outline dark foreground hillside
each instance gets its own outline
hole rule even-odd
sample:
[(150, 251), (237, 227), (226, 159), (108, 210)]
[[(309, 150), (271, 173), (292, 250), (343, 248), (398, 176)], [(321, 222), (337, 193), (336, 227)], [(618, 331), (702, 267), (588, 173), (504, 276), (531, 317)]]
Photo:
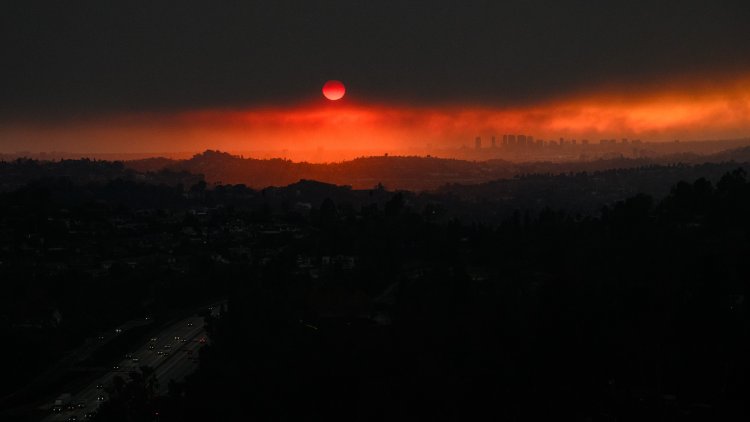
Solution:
[[(737, 420), (747, 412), (749, 322), (747, 310), (750, 240), (750, 187), (745, 170), (730, 163), (692, 166), (658, 166), (598, 172), (529, 175), (480, 185), (451, 185), (430, 193), (396, 192), (380, 187), (362, 190), (311, 181), (255, 191), (243, 185), (208, 185), (198, 176), (182, 172), (138, 173), (115, 163), (78, 161), (47, 164), (20, 160), (2, 167), (22, 187), (0, 194), (0, 334), (8, 346), (1, 385), (2, 420), (39, 420), (49, 414), (53, 398), (105, 373), (139, 345), (137, 332), (125, 332), (119, 340), (97, 347), (99, 336), (147, 315), (156, 327), (209, 301), (227, 300), (221, 315), (207, 318), (208, 344), (202, 348), (194, 374), (186, 379), (157, 379), (153, 368), (112, 372), (112, 382), (102, 385), (98, 421), (276, 420), (470, 420), (488, 414), (494, 419), (653, 420)], [(170, 393), (158, 396), (156, 386), (164, 386)]]
[(381, 209), (364, 209), (351, 213), (328, 201), (304, 223), (311, 235), (288, 241), (265, 267), (252, 266), (231, 281), (228, 307), (220, 317), (207, 319), (212, 344), (202, 350), (199, 370), (184, 383), (172, 385), (169, 397), (152, 398), (141, 378), (112, 391), (112, 399), (102, 407), (99, 420), (152, 420), (156, 411), (160, 420), (459, 420), (734, 420), (746, 415), (750, 389), (748, 295), (750, 236), (750, 186), (742, 169), (723, 176), (715, 185), (703, 179), (676, 184), (662, 201), (640, 194), (606, 208), (595, 218), (576, 218), (563, 211), (546, 210), (528, 221), (510, 219), (497, 227), (436, 224), (405, 206), (398, 194)]

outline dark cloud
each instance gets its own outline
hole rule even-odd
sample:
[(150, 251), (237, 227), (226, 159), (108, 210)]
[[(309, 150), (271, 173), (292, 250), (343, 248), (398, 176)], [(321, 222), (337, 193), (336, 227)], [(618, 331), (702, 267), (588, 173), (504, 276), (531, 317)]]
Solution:
[(184, 0), (179, 2), (135, 1), (28, 1), (3, 6), (0, 108), (5, 112), (38, 113), (175, 109), (295, 102), (317, 95), (320, 85), (328, 78), (345, 80), (351, 97), (375, 101), (513, 104), (566, 95), (606, 85), (658, 84), (676, 76), (729, 74), (750, 70), (750, 16), (741, 2), (675, 1), (549, 1), (306, 1), (227, 2)]

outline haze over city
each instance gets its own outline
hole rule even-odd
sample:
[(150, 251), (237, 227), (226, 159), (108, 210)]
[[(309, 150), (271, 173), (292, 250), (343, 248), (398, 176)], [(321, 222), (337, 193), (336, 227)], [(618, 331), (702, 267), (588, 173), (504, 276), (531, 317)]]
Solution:
[[(750, 129), (750, 66), (746, 49), (747, 27), (733, 8), (699, 4), (631, 2), (616, 6), (585, 2), (554, 4), (523, 2), (462, 4), (447, 2), (424, 7), (396, 2), (366, 6), (339, 1), (298, 8), (287, 2), (235, 4), (210, 11), (200, 2), (185, 2), (177, 9), (153, 5), (114, 7), (81, 4), (63, 6), (53, 3), (34, 6), (15, 5), (4, 15), (6, 64), (2, 70), (5, 87), (0, 104), (0, 151), (65, 151), (81, 153), (195, 153), (208, 149), (294, 154), (295, 160), (326, 161), (433, 147), (450, 149), (473, 144), (473, 138), (524, 132), (541, 139), (639, 139), (653, 141), (729, 139), (746, 137)], [(328, 101), (319, 93), (324, 81), (339, 78), (348, 88), (344, 99)], [(330, 151), (327, 156), (315, 156), (318, 150)]]

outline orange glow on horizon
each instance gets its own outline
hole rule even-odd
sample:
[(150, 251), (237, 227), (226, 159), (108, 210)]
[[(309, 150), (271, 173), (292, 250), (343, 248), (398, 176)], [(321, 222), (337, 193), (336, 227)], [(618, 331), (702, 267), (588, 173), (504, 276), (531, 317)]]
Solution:
[(505, 134), (527, 134), (539, 139), (575, 138), (592, 140), (629, 137), (652, 141), (679, 139), (716, 139), (743, 138), (750, 135), (750, 77), (709, 89), (688, 87), (660, 92), (623, 95), (612, 91), (519, 107), (498, 107), (471, 105), (412, 106), (329, 101), (325, 100), (289, 107), (260, 107), (228, 110), (214, 109), (160, 114), (124, 115), (105, 117), (90, 121), (78, 121), (44, 125), (0, 124), (0, 151), (35, 150), (40, 151), (139, 152), (200, 151), (211, 148), (229, 151), (287, 151), (298, 160), (321, 161), (319, 151), (341, 151), (340, 155), (326, 155), (336, 160), (423, 148), (428, 144), (438, 148), (455, 148), (471, 144), (475, 136), (501, 136)]

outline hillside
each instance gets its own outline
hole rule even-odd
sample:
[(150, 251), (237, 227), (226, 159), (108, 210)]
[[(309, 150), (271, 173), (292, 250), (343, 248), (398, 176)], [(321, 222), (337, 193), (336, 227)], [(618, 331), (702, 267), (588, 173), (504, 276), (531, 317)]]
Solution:
[(209, 184), (242, 184), (258, 189), (270, 186), (283, 186), (305, 179), (340, 185), (349, 185), (356, 189), (368, 189), (380, 184), (392, 189), (421, 190), (432, 190), (447, 184), (477, 184), (529, 174), (556, 174), (574, 172), (589, 172), (617, 169), (639, 168), (656, 165), (693, 164), (734, 162), (739, 163), (750, 162), (750, 148), (745, 147), (707, 155), (688, 153), (665, 155), (655, 158), (633, 158), (619, 157), (606, 159), (559, 162), (542, 161), (515, 163), (503, 160), (471, 161), (431, 157), (403, 156), (382, 156), (364, 157), (344, 162), (323, 164), (293, 161), (282, 159), (266, 159), (244, 158), (219, 151), (209, 150), (185, 160), (175, 160), (163, 158), (152, 158), (125, 162), (126, 167), (142, 172), (153, 172), (164, 169), (203, 175)]

